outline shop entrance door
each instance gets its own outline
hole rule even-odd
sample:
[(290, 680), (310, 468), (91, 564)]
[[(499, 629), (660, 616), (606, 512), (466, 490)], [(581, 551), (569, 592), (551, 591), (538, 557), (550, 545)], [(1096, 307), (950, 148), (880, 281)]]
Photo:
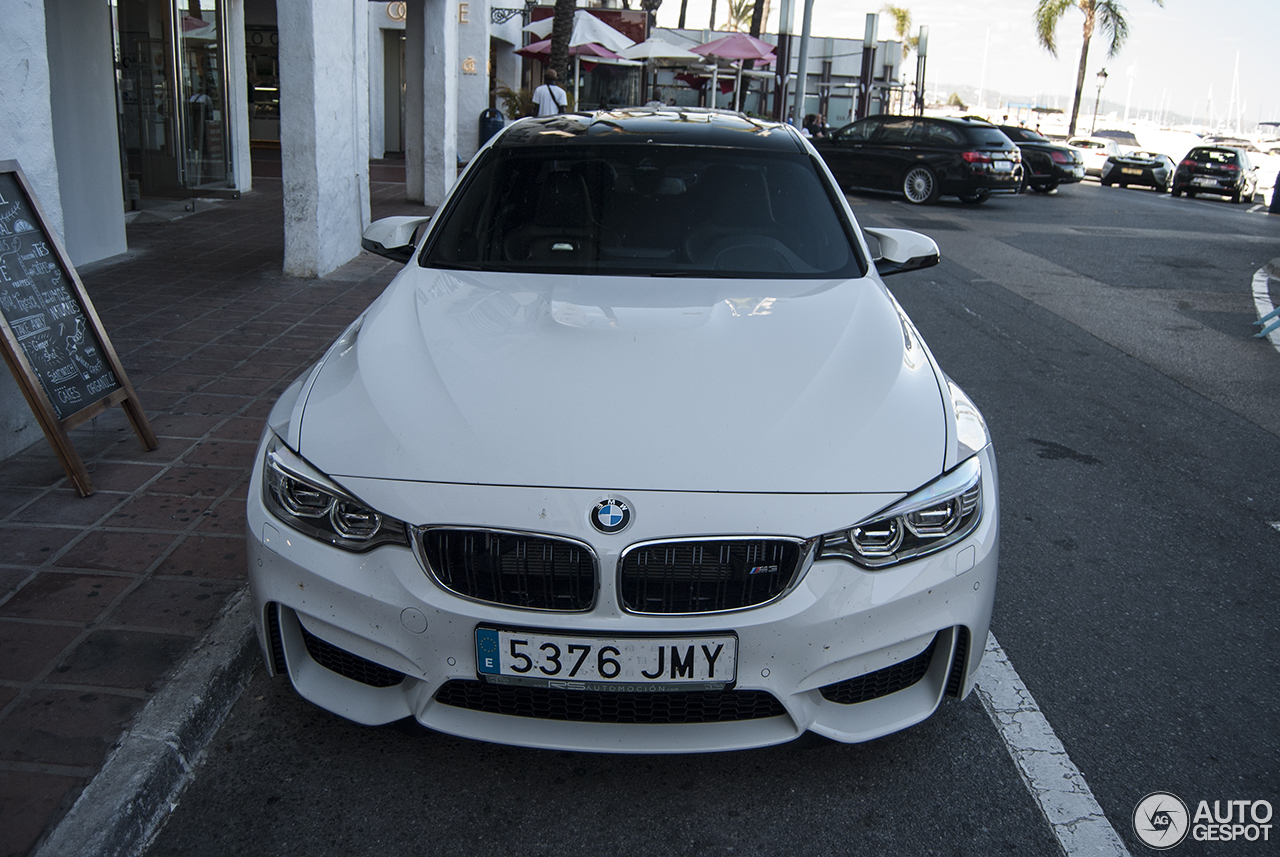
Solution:
[(117, 70), (120, 96), (122, 165), (127, 202), (158, 198), (179, 198), (233, 188), (227, 118), (225, 28), (222, 0), (114, 0)]

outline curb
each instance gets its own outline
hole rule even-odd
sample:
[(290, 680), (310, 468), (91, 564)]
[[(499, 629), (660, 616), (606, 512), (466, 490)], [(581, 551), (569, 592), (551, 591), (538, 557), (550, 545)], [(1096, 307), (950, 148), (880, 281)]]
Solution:
[(65, 855), (138, 855), (157, 833), (191, 777), (201, 754), (247, 685), (258, 656), (252, 620), (252, 602), (243, 586), (229, 601), (217, 623), (182, 662), (167, 685), (146, 704), (138, 718), (68, 812), (34, 853), (34, 857), (61, 857)]

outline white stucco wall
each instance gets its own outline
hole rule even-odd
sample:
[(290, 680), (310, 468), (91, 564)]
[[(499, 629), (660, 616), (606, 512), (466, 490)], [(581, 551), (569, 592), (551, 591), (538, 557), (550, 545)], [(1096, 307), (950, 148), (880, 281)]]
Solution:
[(285, 230), (285, 273), (297, 276), (318, 277), (331, 272), (360, 252), (360, 236), (369, 219), (368, 151), (368, 20), (365, 0), (277, 0), (281, 89), (281, 137)]
[(457, 93), (460, 61), (458, 47), (457, 0), (408, 0), (406, 27), (406, 195), (409, 200), (436, 206), (442, 203), (457, 177), (458, 131), (458, 102)]
[(100, 0), (59, 0), (45, 5), (53, 132), (64, 226), (64, 242), (72, 263), (78, 265), (123, 253), (127, 250), (125, 228), (113, 58), (111, 19)]
[(398, 68), (399, 56), (388, 56), (386, 52), (387, 32), (404, 33), (405, 19), (392, 18), (388, 10), (394, 4), (386, 2), (372, 2), (368, 4), (368, 49), (370, 125), (370, 154), (374, 159), (385, 157), (387, 150), (398, 151), (399, 140), (386, 140), (385, 85), (390, 78), (386, 63), (391, 62)]
[(459, 72), (457, 94), (458, 109), (457, 154), (464, 160), (470, 159), (479, 148), (479, 117), (489, 106), (489, 74), (488, 69), (489, 39), (491, 27), (488, 0), (455, 0), (455, 19), (458, 31)]
[[(64, 228), (54, 144), (44, 4), (41, 0), (4, 0), (4, 22), (0, 29), (0, 160), (18, 160), (39, 199), (52, 228), (61, 236)], [(7, 457), (40, 438), (42, 434), (7, 365), (0, 369), (0, 457)]]

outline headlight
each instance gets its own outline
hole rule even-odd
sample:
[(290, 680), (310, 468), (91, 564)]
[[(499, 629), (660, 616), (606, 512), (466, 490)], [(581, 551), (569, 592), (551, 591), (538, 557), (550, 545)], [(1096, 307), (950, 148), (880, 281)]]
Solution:
[(978, 524), (982, 513), (981, 466), (977, 456), (967, 459), (953, 470), (890, 507), (855, 525), (823, 536), (818, 555), (818, 559), (842, 559), (870, 569), (879, 569), (936, 552), (967, 537)]
[(335, 484), (291, 450), (277, 437), (273, 436), (268, 444), (264, 463), (263, 498), (268, 509), (280, 520), (302, 533), (340, 548), (360, 552), (385, 544), (409, 545), (405, 524), (368, 507)]

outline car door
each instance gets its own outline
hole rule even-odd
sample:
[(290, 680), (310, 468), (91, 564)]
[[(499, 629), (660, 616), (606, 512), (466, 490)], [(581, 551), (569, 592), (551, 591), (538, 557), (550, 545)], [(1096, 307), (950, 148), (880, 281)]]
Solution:
[(870, 153), (868, 146), (871, 138), (881, 124), (881, 117), (876, 116), (863, 119), (842, 127), (827, 137), (811, 141), (830, 169), (841, 188), (862, 187), (874, 187), (870, 182)]
[(867, 148), (867, 165), (870, 187), (883, 190), (900, 190), (900, 181), (910, 167), (922, 157), (921, 147), (924, 142), (920, 139), (924, 121), (909, 117), (886, 117), (873, 135)]

